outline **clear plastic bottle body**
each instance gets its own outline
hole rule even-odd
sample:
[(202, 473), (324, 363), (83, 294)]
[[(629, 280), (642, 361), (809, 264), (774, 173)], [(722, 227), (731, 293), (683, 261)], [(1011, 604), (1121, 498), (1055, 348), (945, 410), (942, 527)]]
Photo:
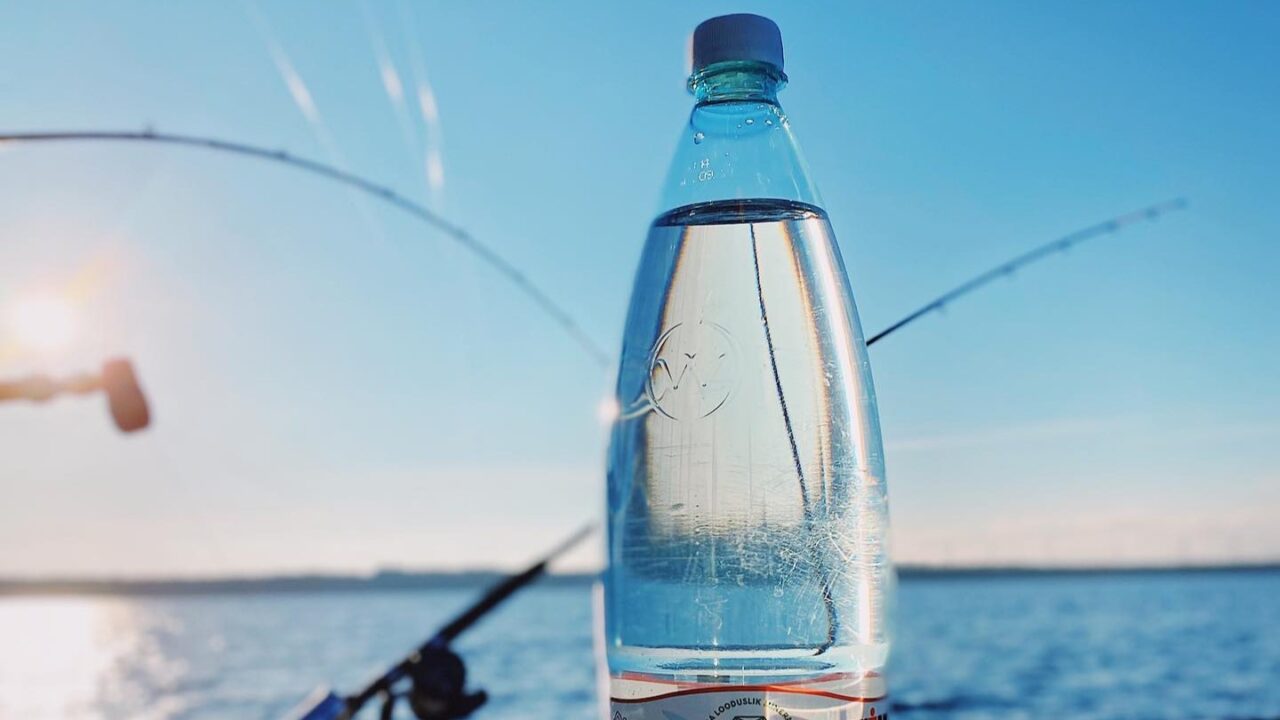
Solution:
[(867, 678), (877, 678), (888, 650), (887, 618), (893, 578), (887, 551), (887, 507), (881, 439), (865, 344), (839, 251), (774, 93), (782, 78), (746, 66), (729, 68), (725, 98), (702, 93), (674, 162), (665, 200), (671, 208), (654, 222), (643, 252), (624, 337), (608, 472), (608, 565), (604, 580), (605, 645), (619, 717), (650, 718), (635, 698), (668, 696), (663, 687), (706, 688), (834, 681), (866, 690)]

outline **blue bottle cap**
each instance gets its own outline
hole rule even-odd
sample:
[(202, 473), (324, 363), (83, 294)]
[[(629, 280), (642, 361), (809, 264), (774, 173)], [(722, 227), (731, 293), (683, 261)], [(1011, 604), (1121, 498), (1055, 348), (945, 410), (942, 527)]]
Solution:
[(730, 14), (709, 19), (698, 25), (694, 32), (692, 44), (692, 69), (695, 73), (715, 63), (729, 61), (755, 61), (774, 65), (780, 72), (783, 68), (783, 50), (780, 30), (774, 22), (762, 16), (751, 14)]

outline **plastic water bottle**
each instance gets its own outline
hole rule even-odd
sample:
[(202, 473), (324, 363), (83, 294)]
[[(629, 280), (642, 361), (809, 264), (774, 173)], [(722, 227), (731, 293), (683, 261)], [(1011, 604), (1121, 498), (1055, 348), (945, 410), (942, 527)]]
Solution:
[(612, 720), (742, 720), (883, 718), (888, 712), (882, 668), (888, 651), (887, 620), (893, 575), (887, 552), (887, 510), (881, 439), (866, 346), (836, 241), (776, 93), (786, 84), (780, 32), (772, 21), (755, 15), (731, 15), (707, 20), (694, 31), (691, 91), (697, 100), (667, 180), (661, 213), (652, 224), (637, 274), (624, 337), (608, 471), (608, 565), (604, 578), (604, 627)]

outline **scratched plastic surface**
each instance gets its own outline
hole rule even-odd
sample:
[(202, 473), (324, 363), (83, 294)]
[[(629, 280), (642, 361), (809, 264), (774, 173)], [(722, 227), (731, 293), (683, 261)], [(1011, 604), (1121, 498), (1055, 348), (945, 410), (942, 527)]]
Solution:
[(606, 573), (605, 630), (610, 670), (615, 674), (633, 672), (697, 681), (748, 682), (880, 669), (887, 652), (886, 618), (892, 575), (886, 551), (887, 513), (881, 441), (865, 345), (842, 262), (824, 211), (814, 205), (792, 200), (728, 200), (693, 204), (666, 213), (653, 223), (643, 254), (626, 329), (617, 393), (621, 415), (614, 425), (609, 467), (609, 567)]

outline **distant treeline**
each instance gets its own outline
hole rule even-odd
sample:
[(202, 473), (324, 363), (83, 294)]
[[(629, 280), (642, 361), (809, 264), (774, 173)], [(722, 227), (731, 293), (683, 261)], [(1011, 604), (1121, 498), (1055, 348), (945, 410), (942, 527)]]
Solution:
[[(389, 590), (460, 589), (482, 588), (505, 577), (501, 572), (476, 570), (456, 572), (409, 572), (385, 571), (372, 575), (337, 575), (319, 574), (247, 577), (174, 579), (0, 579), (0, 595), (56, 594), (61, 595), (104, 594), (135, 595), (185, 595), (380, 591)], [(587, 586), (594, 580), (595, 574), (550, 574), (538, 580), (537, 584), (545, 586)]]
[[(313, 574), (303, 575), (191, 579), (0, 579), (0, 595), (183, 595), (348, 592), (447, 589), (478, 590), (505, 577), (501, 572), (480, 570), (456, 572), (413, 572), (385, 571), (366, 576)], [(1052, 577), (1129, 574), (1146, 575), (1185, 573), (1253, 573), (1280, 572), (1280, 562), (1251, 564), (1131, 567), (985, 567), (899, 566), (897, 575), (904, 580)], [(556, 573), (538, 579), (537, 585), (555, 587), (586, 587), (598, 577), (593, 573)]]

